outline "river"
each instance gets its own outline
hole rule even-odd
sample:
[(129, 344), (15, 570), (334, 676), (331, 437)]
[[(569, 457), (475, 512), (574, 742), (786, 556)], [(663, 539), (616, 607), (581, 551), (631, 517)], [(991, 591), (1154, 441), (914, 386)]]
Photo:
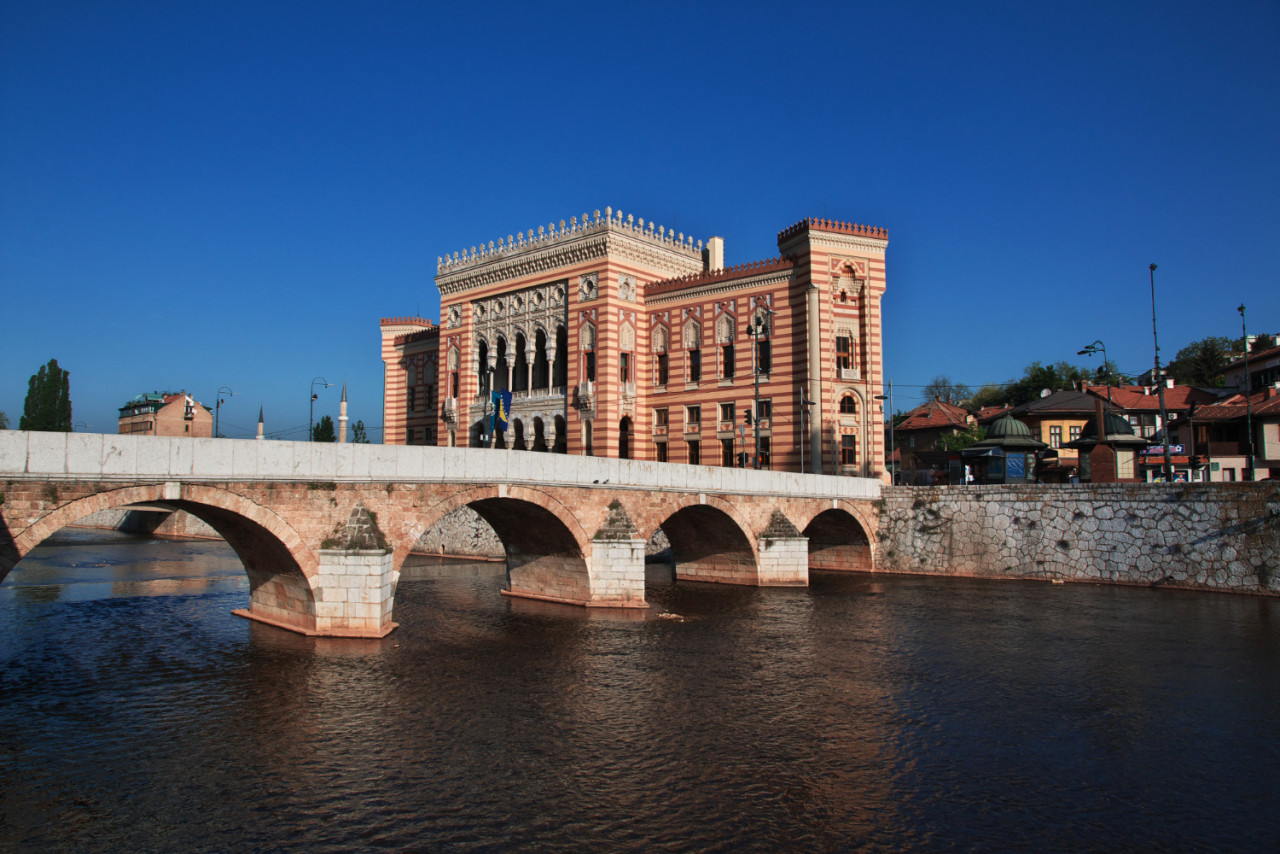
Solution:
[(1280, 835), (1280, 600), (1155, 589), (847, 574), (816, 574), (808, 589), (760, 589), (669, 582), (663, 567), (652, 567), (648, 612), (616, 614), (506, 599), (500, 564), (407, 570), (396, 595), (397, 630), (382, 640), (311, 639), (236, 618), (230, 611), (248, 606), (248, 585), (237, 559), (222, 542), (172, 542), (68, 528), (37, 549), (0, 584), (0, 850), (7, 851), (967, 851), (1271, 851)]

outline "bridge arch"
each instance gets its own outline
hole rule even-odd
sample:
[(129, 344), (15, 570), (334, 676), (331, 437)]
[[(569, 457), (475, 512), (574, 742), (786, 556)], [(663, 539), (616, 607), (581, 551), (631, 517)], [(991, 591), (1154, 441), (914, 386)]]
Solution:
[(591, 540), (574, 512), (550, 492), (524, 486), (483, 486), (464, 489), (426, 509), (395, 547), (395, 570), (399, 570), (410, 549), (426, 531), (458, 507), (469, 506), (491, 526), (505, 547), (510, 595), (581, 603), (591, 599), (591, 579), (586, 557), (590, 551)]
[[(13, 539), (18, 560), (53, 533), (93, 513), (142, 503), (158, 504), (191, 514), (217, 531), (240, 558), (250, 582), (251, 611), (256, 617), (306, 630), (315, 628), (315, 597), (310, 580), (320, 572), (317, 559), (294, 528), (275, 513), (233, 492), (200, 484), (184, 484), (175, 490), (173, 484), (158, 483), (104, 490), (71, 501), (50, 512)], [(0, 581), (12, 566), (4, 566)]]
[(812, 514), (801, 531), (808, 540), (809, 568), (815, 570), (846, 571), (874, 571), (874, 528), (869, 526), (861, 509), (842, 500), (836, 508), (828, 507)]
[(688, 504), (677, 508), (657, 525), (647, 531), (646, 540), (650, 539), (659, 526), (671, 545), (677, 580), (705, 581), (738, 584), (756, 584), (758, 575), (755, 538), (747, 532), (751, 530), (732, 505), (715, 496), (707, 496), (705, 501)]

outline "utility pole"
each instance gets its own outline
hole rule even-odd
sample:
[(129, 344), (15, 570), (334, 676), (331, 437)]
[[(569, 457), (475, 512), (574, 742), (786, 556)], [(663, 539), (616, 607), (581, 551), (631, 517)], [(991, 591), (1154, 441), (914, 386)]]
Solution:
[(1249, 343), (1247, 335), (1247, 327), (1245, 313), (1245, 306), (1243, 302), (1238, 308), (1242, 321), (1242, 332), (1244, 347), (1244, 390), (1246, 406), (1246, 428), (1248, 443), (1247, 470), (1247, 477), (1251, 482), (1254, 478), (1254, 439), (1251, 421), (1251, 382), (1249, 368)]
[[(1150, 275), (1153, 323), (1154, 369), (1153, 382), (1158, 383), (1158, 393), (1164, 454), (1164, 479), (1166, 483), (1173, 483), (1172, 466), (1169, 445), (1168, 417), (1166, 408), (1164, 391), (1165, 385), (1160, 365), (1158, 339), (1156, 332), (1156, 309), (1154, 285), (1154, 271), (1158, 268), (1154, 262), (1149, 265)], [(1104, 424), (1099, 424), (1098, 435), (1100, 440), (1105, 437), (1105, 431)]]

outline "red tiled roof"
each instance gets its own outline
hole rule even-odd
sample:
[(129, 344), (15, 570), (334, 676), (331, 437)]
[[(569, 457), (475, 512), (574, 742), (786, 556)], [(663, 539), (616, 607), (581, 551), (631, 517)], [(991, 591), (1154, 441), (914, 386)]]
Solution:
[(646, 296), (656, 295), (698, 286), (714, 282), (727, 282), (741, 278), (745, 278), (766, 273), (792, 269), (796, 265), (793, 257), (782, 257), (747, 263), (719, 269), (689, 274), (680, 277), (652, 282), (645, 287)]
[(1196, 421), (1224, 421), (1244, 418), (1248, 415), (1269, 417), (1280, 415), (1280, 396), (1265, 389), (1249, 396), (1247, 406), (1244, 395), (1235, 394), (1220, 403), (1198, 407), (1194, 417)]
[(896, 431), (946, 428), (951, 427), (962, 429), (968, 426), (969, 412), (961, 407), (934, 399), (910, 411), (905, 419), (894, 427)]
[[(1160, 407), (1160, 399), (1158, 390), (1153, 388), (1148, 395), (1144, 386), (1127, 386), (1110, 388), (1112, 404), (1126, 411), (1157, 411)], [(1188, 409), (1192, 403), (1203, 404), (1212, 403), (1216, 398), (1210, 393), (1190, 386), (1175, 386), (1164, 390), (1164, 394), (1166, 409), (1173, 410)], [(1107, 386), (1087, 385), (1085, 391), (1102, 399), (1107, 399)]]
[(986, 406), (981, 408), (976, 415), (976, 420), (980, 423), (984, 423), (1008, 413), (1012, 407), (1006, 403), (996, 406)]

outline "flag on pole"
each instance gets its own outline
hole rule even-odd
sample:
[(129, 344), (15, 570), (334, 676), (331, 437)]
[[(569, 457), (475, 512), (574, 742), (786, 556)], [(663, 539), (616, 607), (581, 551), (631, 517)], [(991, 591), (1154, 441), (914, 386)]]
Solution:
[(509, 424), (509, 419), (513, 393), (508, 390), (492, 392), (494, 406), (493, 425), (493, 431), (507, 431)]

